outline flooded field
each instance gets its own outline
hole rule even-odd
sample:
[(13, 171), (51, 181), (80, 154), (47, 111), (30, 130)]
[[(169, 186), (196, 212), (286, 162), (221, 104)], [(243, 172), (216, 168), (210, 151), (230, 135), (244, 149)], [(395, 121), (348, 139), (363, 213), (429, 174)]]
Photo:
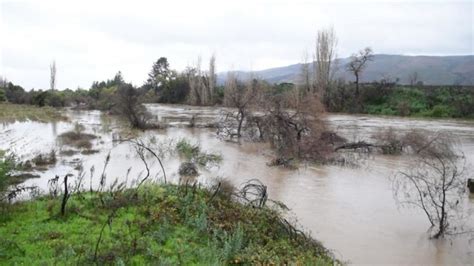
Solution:
[[(168, 181), (179, 182), (178, 168), (181, 161), (177, 155), (171, 152), (173, 143), (182, 138), (199, 143), (204, 151), (218, 153), (224, 157), (221, 165), (200, 169), (199, 181), (205, 183), (216, 177), (226, 178), (236, 185), (253, 178), (259, 179), (268, 186), (270, 198), (284, 202), (289, 206), (300, 224), (344, 261), (357, 264), (378, 264), (382, 263), (401, 264), (470, 264), (474, 259), (474, 236), (464, 235), (437, 240), (429, 240), (427, 232), (429, 224), (422, 212), (416, 209), (399, 208), (393, 196), (391, 178), (399, 170), (407, 166), (410, 159), (400, 156), (372, 156), (364, 160), (358, 168), (304, 165), (297, 170), (289, 170), (265, 165), (272, 159), (272, 151), (263, 143), (247, 143), (239, 144), (222, 141), (215, 137), (215, 129), (198, 127), (217, 120), (221, 110), (217, 108), (161, 105), (147, 105), (156, 120), (174, 126), (165, 129), (142, 132), (126, 132), (121, 123), (96, 111), (65, 111), (71, 121), (53, 123), (23, 122), (5, 123), (0, 126), (0, 149), (12, 151), (24, 160), (28, 159), (36, 153), (44, 153), (54, 149), (58, 155), (57, 163), (48, 169), (34, 172), (41, 177), (27, 180), (25, 185), (36, 185), (47, 192), (47, 181), (56, 175), (62, 176), (68, 173), (77, 174), (79, 164), (85, 170), (85, 186), (97, 186), (107, 154), (111, 155), (110, 162), (105, 171), (109, 185), (115, 180), (125, 181), (131, 186), (135, 177), (144, 175), (144, 166), (130, 143), (118, 141), (118, 136), (124, 137), (136, 135), (163, 149), (164, 165)], [(331, 129), (350, 140), (368, 140), (372, 134), (385, 127), (391, 126), (398, 131), (406, 131), (415, 128), (452, 133), (466, 157), (467, 164), (474, 165), (474, 121), (409, 119), (346, 115), (329, 115), (327, 119)], [(65, 148), (58, 143), (57, 136), (73, 129), (75, 121), (85, 126), (85, 132), (99, 136), (91, 142), (98, 152), (91, 154), (65, 154)], [(149, 161), (155, 180), (163, 180), (163, 175), (157, 162), (150, 157)], [(474, 212), (474, 197), (467, 197), (463, 203), (466, 215)], [(465, 220), (467, 226), (474, 227), (474, 215)], [(192, 118), (197, 126), (191, 129), (186, 126)], [(89, 173), (94, 166), (94, 175)]]

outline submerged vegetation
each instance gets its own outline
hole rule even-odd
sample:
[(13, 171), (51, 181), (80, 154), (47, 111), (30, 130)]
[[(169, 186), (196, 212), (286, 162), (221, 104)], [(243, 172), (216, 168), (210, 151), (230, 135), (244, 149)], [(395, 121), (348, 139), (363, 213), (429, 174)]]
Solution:
[(180, 155), (184, 157), (188, 161), (196, 164), (203, 167), (220, 163), (222, 160), (222, 156), (218, 154), (210, 153), (201, 151), (200, 145), (196, 144), (193, 144), (189, 141), (185, 139), (180, 139), (176, 145), (176, 149)]
[(63, 144), (71, 146), (80, 149), (84, 149), (89, 150), (93, 147), (91, 142), (92, 140), (97, 138), (96, 136), (92, 134), (84, 133), (85, 129), (83, 125), (76, 123), (73, 130), (63, 133), (62, 134), (58, 136), (58, 138), (62, 143)]
[(8, 213), (2, 214), (0, 233), (0, 262), (8, 264), (88, 264), (92, 263), (105, 264), (139, 264), (155, 262), (162, 264), (202, 264), (206, 265), (227, 264), (292, 264), (333, 265), (333, 260), (327, 250), (317, 242), (307, 237), (282, 218), (282, 213), (277, 208), (262, 206), (257, 208), (241, 203), (231, 195), (225, 193), (219, 189), (220, 185), (207, 189), (190, 186), (162, 185), (146, 185), (137, 190), (129, 189), (99, 193), (75, 193), (68, 199), (66, 216), (59, 216), (60, 199), (51, 196), (14, 204)]
[(51, 107), (38, 107), (29, 105), (25, 105), (5, 103), (0, 103), (0, 121), (5, 122), (26, 121), (51, 122), (68, 119), (60, 112), (61, 111)]
[(198, 167), (210, 168), (209, 167), (217, 166), (222, 160), (222, 155), (218, 154), (206, 152), (201, 151), (201, 148), (199, 144), (193, 144), (188, 140), (183, 138), (176, 143), (176, 150), (181, 157), (186, 160), (180, 165), (178, 173), (182, 176), (195, 176), (199, 175)]

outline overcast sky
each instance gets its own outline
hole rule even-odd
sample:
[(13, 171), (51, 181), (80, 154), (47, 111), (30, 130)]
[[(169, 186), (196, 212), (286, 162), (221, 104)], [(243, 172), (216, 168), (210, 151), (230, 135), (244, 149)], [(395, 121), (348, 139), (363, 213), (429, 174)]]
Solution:
[(206, 0), (184, 1), (175, 0), (161, 1), (154, 0), (104, 1), (99, 0), (63, 1), (34, 0), (28, 1), (13, 1), (1, 0), (0, 34), (1, 64), (0, 75), (26, 88), (49, 88), (49, 64), (55, 59), (57, 66), (57, 87), (61, 89), (82, 87), (87, 89), (94, 80), (104, 80), (112, 77), (120, 69), (126, 80), (140, 86), (144, 82), (153, 62), (162, 56), (167, 57), (172, 68), (181, 70), (197, 61), (198, 56), (202, 56), (203, 68), (207, 68), (207, 60), (212, 53), (216, 54), (218, 71), (235, 70), (258, 70), (301, 62), (306, 50), (311, 55), (317, 30), (333, 25), (338, 37), (338, 55), (343, 58), (368, 45), (377, 53), (416, 55), (458, 55), (473, 54), (473, 31), (474, 1), (411, 0), (401, 1), (297, 1), (293, 0), (251, 1), (214, 1)]

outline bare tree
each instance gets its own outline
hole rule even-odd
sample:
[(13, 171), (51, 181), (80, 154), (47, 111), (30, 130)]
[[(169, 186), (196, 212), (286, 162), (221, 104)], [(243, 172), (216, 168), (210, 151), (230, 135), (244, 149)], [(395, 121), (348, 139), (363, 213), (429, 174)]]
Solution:
[(216, 84), (217, 80), (215, 63), (216, 59), (215, 55), (213, 54), (211, 57), (209, 64), (209, 73), (208, 80), (209, 96), (209, 100), (210, 102), (214, 102), (214, 100), (216, 93)]
[(50, 90), (55, 90), (56, 86), (56, 65), (55, 61), (53, 61), (50, 66)]
[(311, 81), (311, 76), (309, 68), (310, 63), (308, 61), (308, 55), (306, 51), (305, 51), (303, 55), (303, 60), (301, 66), (300, 72), (298, 78), (289, 95), (291, 104), (291, 107), (297, 106), (304, 96), (310, 93), (311, 93), (312, 86)]
[(423, 210), (431, 225), (436, 231), (433, 237), (438, 238), (446, 234), (451, 222), (455, 218), (461, 207), (460, 203), (465, 192), (465, 179), (464, 164), (459, 162), (459, 157), (453, 154), (448, 136), (437, 135), (428, 142), (430, 147), (426, 146), (418, 152), (418, 157), (413, 163), (407, 171), (402, 171), (394, 178), (394, 193), (402, 206), (414, 206)]
[[(242, 130), (245, 121), (250, 112), (251, 105), (255, 102), (258, 92), (259, 80), (251, 78), (246, 84), (239, 81), (233, 72), (228, 72), (227, 80), (225, 85), (224, 94), (224, 105), (236, 109), (226, 113), (224, 121), (222, 121), (220, 131), (226, 135), (239, 138), (242, 136)], [(236, 127), (233, 126), (234, 122), (236, 123)], [(234, 128), (236, 129), (234, 133)]]
[(302, 63), (300, 72), (298, 85), (300, 94), (307, 93), (311, 92), (312, 85), (311, 84), (311, 76), (309, 68), (310, 68), (310, 64), (308, 60), (308, 55), (306, 51), (305, 52), (303, 56), (303, 63)]
[(188, 79), (189, 84), (189, 88), (188, 103), (192, 105), (196, 105), (200, 104), (201, 100), (201, 94), (199, 84), (200, 86), (199, 74), (200, 76), (200, 69), (196, 67), (188, 67), (186, 71), (186, 75)]
[(355, 83), (356, 85), (355, 96), (357, 100), (359, 97), (359, 86), (360, 76), (367, 66), (368, 62), (373, 60), (374, 55), (372, 50), (370, 47), (366, 47), (364, 50), (360, 50), (357, 54), (353, 54), (350, 58), (350, 62), (347, 65), (347, 70), (353, 73), (355, 77)]
[(263, 98), (264, 102), (258, 104), (264, 108), (263, 127), (265, 140), (269, 141), (276, 150), (280, 159), (284, 161), (293, 158), (301, 158), (311, 160), (321, 160), (325, 155), (328, 145), (320, 141), (321, 134), (327, 129), (323, 119), (324, 108), (316, 95), (309, 94), (302, 98), (300, 102), (291, 111), (286, 107), (287, 95), (279, 95), (269, 95)]
[(6, 88), (8, 84), (8, 82), (7, 78), (6, 78), (2, 76), (0, 76), (0, 88)]
[(209, 65), (209, 73), (203, 73), (201, 70), (201, 59), (199, 56), (195, 67), (188, 67), (186, 71), (186, 76), (187, 74), (190, 89), (188, 97), (188, 103), (192, 105), (209, 105), (213, 103), (213, 98), (215, 94), (216, 83), (215, 62), (215, 56), (213, 55), (210, 60)]
[(413, 86), (417, 84), (418, 80), (418, 74), (416, 71), (414, 72), (411, 74), (410, 73), (409, 79), (410, 85)]
[(330, 88), (331, 82), (333, 79), (335, 67), (337, 39), (333, 27), (328, 29), (320, 30), (318, 33), (316, 40), (314, 61), (315, 77), (315, 92), (319, 93), (326, 105), (329, 100)]
[(197, 74), (196, 79), (196, 90), (199, 91), (200, 99), (201, 100), (197, 103), (200, 105), (206, 105), (208, 104), (209, 94), (209, 90), (207, 82), (206, 83), (207, 80), (203, 74), (201, 70), (201, 61), (202, 63), (201, 57), (198, 57), (196, 69), (198, 70), (196, 74)]

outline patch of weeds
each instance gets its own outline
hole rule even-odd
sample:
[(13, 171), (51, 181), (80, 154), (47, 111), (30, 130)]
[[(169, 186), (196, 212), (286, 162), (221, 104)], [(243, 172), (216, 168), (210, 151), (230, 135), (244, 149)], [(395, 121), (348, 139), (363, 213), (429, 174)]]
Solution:
[(222, 160), (222, 156), (220, 154), (216, 154), (212, 153), (202, 152), (200, 146), (197, 144), (192, 144), (185, 139), (182, 139), (176, 143), (176, 149), (180, 155), (184, 157), (188, 161), (196, 164), (202, 167), (206, 167), (215, 165), (219, 164)]
[(25, 250), (20, 247), (15, 241), (6, 239), (0, 238), (0, 259), (10, 259), (16, 256), (25, 256)]
[(85, 150), (81, 151), (81, 154), (85, 155), (89, 155), (97, 153), (101, 152), (99, 151), (101, 150), (91, 149), (87, 149), (89, 150)]
[(190, 160), (194, 157), (198, 155), (200, 153), (200, 149), (199, 145), (196, 144), (194, 145), (189, 142), (185, 139), (181, 139), (176, 145), (176, 149), (180, 155), (184, 157), (188, 160)]
[(298, 162), (294, 158), (290, 158), (278, 157), (266, 164), (269, 166), (279, 166), (290, 169), (294, 170), (298, 168)]
[(66, 149), (68, 150), (61, 150), (59, 153), (60, 155), (65, 156), (72, 156), (80, 152), (76, 150)]
[(37, 166), (45, 166), (55, 164), (57, 161), (56, 152), (55, 150), (51, 150), (48, 154), (39, 154), (34, 157), (31, 161), (33, 163)]
[(63, 144), (67, 145), (81, 149), (91, 149), (93, 144), (90, 142), (98, 137), (92, 134), (84, 133), (85, 128), (81, 125), (77, 123), (76, 123), (74, 127), (74, 130), (66, 132), (58, 136), (58, 137)]

